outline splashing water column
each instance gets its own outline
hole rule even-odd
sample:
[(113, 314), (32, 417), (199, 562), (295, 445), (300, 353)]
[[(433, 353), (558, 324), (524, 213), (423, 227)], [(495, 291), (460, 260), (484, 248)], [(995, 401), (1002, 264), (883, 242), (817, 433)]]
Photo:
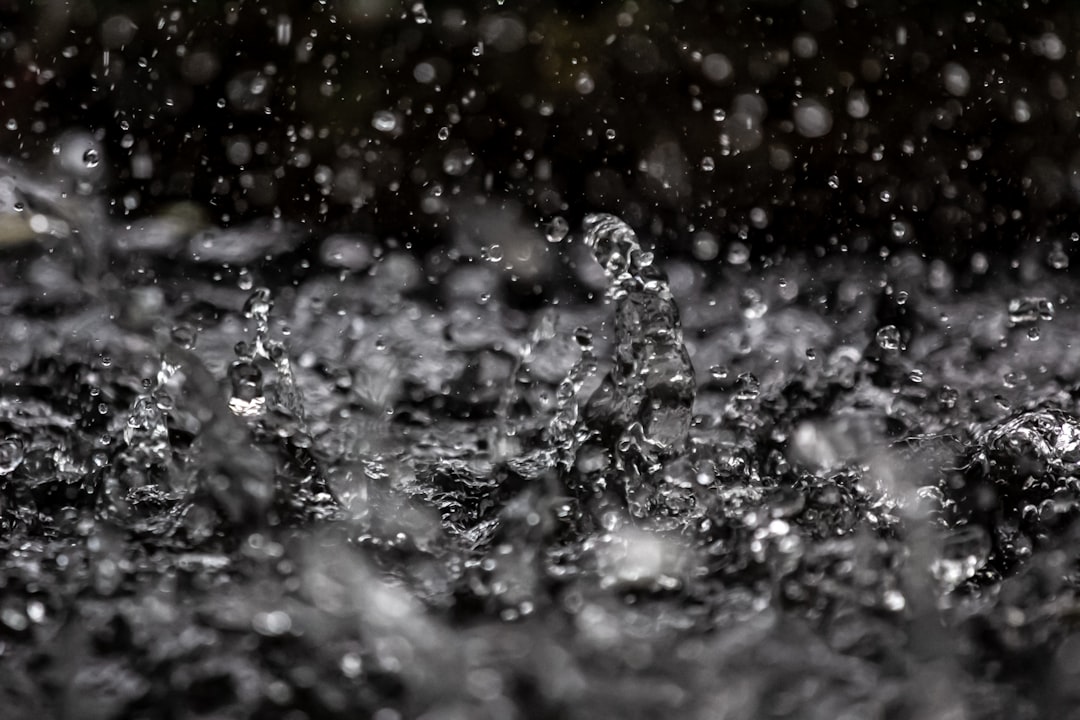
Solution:
[(663, 272), (653, 264), (653, 255), (643, 250), (633, 230), (619, 218), (606, 214), (591, 214), (585, 219), (585, 241), (610, 279), (607, 295), (615, 304), (615, 355), (612, 369), (590, 399), (586, 415), (598, 432), (612, 443), (617, 466), (624, 472), (627, 498), (632, 514), (641, 518), (654, 513), (658, 501), (652, 477), (660, 468), (663, 461), (686, 447), (696, 388), (693, 368), (684, 344), (678, 310)]

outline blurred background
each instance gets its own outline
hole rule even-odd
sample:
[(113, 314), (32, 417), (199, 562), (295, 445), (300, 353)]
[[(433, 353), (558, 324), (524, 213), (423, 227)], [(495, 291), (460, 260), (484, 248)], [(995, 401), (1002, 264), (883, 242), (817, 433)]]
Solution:
[(214, 225), (278, 216), (328, 231), (368, 232), (421, 250), (443, 245), (482, 207), (499, 209), (484, 222), (524, 223), (558, 236), (592, 210), (613, 210), (656, 239), (662, 252), (708, 262), (735, 251), (767, 255), (797, 248), (819, 253), (913, 247), (933, 256), (1010, 255), (1022, 246), (1067, 259), (1076, 239), (1080, 173), (1077, 61), (1080, 45), (1076, 14), (1071, 3), (818, 0), (630, 0), (615, 2), (453, 2), (441, 0), (199, 0), (153, 3), (131, 0), (0, 0), (0, 154), (35, 168), (47, 168), (64, 133), (90, 133), (93, 148), (80, 171), (107, 194), (112, 216), (138, 218), (184, 201)]

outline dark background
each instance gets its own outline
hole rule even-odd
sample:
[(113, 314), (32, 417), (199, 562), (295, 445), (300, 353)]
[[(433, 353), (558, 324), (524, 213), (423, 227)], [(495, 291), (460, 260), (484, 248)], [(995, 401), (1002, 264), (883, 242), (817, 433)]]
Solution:
[[(452, 3), (383, 0), (138, 2), (0, 0), (0, 154), (42, 164), (59, 132), (88, 127), (105, 144), (104, 178), (115, 216), (152, 214), (177, 199), (192, 199), (221, 224), (274, 214), (329, 229), (361, 230), (427, 247), (441, 241), (470, 204), (505, 201), (529, 223), (561, 215), (574, 224), (593, 209), (613, 210), (658, 239), (666, 252), (693, 252), (705, 261), (741, 238), (762, 254), (795, 247), (828, 251), (916, 245), (931, 255), (967, 258), (974, 250), (1007, 254), (1038, 241), (1071, 248), (1080, 191), (1076, 69), (1080, 41), (1074, 4), (1041, 2), (919, 3), (807, 0)], [(801, 97), (818, 102), (831, 113), (831, 129), (821, 137), (805, 137), (793, 121)], [(946, 87), (951, 62), (963, 67), (970, 81)]]

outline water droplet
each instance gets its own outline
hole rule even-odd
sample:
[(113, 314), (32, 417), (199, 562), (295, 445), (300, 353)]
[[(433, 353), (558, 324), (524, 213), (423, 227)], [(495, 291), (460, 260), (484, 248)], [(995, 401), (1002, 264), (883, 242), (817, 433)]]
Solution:
[(738, 376), (737, 382), (736, 399), (743, 401), (752, 401), (759, 397), (761, 388), (760, 381), (753, 373), (743, 373)]
[(94, 147), (85, 151), (82, 157), (83, 162), (87, 168), (96, 168), (100, 162), (100, 157), (98, 151)]
[[(608, 294), (615, 302), (616, 356), (620, 360), (590, 401), (594, 416), (601, 415), (623, 432), (617, 443), (623, 458), (628, 453), (644, 460), (672, 452), (684, 446), (688, 435), (696, 386), (693, 370), (683, 339), (678, 310), (663, 272), (654, 266), (652, 254), (643, 250), (633, 230), (623, 221), (613, 215), (595, 214), (586, 217), (584, 244), (590, 248), (610, 279)], [(637, 514), (645, 511), (640, 503), (632, 501), (632, 510)], [(649, 472), (644, 466), (634, 471), (645, 480)], [(645, 491), (636, 481), (628, 481), (628, 498), (632, 495), (629, 485)]]
[(967, 69), (957, 63), (951, 62), (945, 65), (942, 71), (942, 77), (945, 88), (948, 93), (954, 96), (960, 97), (964, 96), (968, 93), (970, 86), (970, 76)]
[(198, 332), (196, 327), (189, 323), (179, 323), (172, 328), (170, 333), (171, 339), (184, 349), (193, 349), (196, 345)]
[(261, 415), (265, 412), (266, 399), (263, 393), (263, 373), (255, 363), (243, 360), (235, 362), (230, 366), (229, 375), (232, 391), (228, 406), (235, 414), (245, 417), (253, 417)]
[(738, 241), (733, 241), (729, 246), (726, 259), (729, 264), (739, 266), (746, 264), (750, 258), (750, 250), (746, 245)]
[(900, 332), (895, 325), (887, 325), (880, 328), (876, 334), (876, 339), (878, 346), (885, 350), (892, 351), (900, 349), (901, 345), (901, 336)]
[(554, 216), (544, 227), (544, 231), (545, 237), (549, 243), (559, 243), (564, 240), (569, 232), (569, 223), (561, 216)]
[(828, 134), (832, 128), (833, 120), (830, 110), (820, 102), (814, 99), (803, 99), (797, 103), (794, 112), (794, 119), (796, 130), (799, 134), (807, 138), (819, 138)]
[(986, 532), (981, 526), (973, 525), (954, 531), (944, 539), (939, 556), (932, 561), (930, 570), (934, 577), (949, 591), (972, 577), (988, 561), (991, 549), (991, 542)]
[(24, 444), (21, 438), (17, 436), (12, 435), (0, 440), (0, 475), (6, 475), (11, 473), (23, 462), (24, 456)]
[(1061, 242), (1054, 242), (1052, 249), (1048, 255), (1047, 262), (1054, 270), (1061, 270), (1069, 268), (1069, 257), (1063, 247)]
[(398, 128), (398, 121), (397, 116), (393, 112), (386, 110), (380, 110), (375, 113), (372, 120), (372, 125), (374, 129), (384, 133), (392, 133)]
[(1055, 309), (1052, 301), (1042, 296), (1015, 298), (1009, 301), (1008, 308), (1008, 314), (1010, 323), (1015, 326), (1033, 323), (1040, 321), (1050, 321), (1054, 318)]
[(429, 24), (431, 21), (427, 10), (423, 2), (414, 2), (411, 7), (411, 11), (414, 19), (417, 24)]

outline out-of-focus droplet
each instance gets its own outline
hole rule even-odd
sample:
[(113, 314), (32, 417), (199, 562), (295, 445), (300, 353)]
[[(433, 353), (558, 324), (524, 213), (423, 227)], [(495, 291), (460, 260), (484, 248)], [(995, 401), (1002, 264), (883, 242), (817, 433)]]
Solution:
[(554, 216), (544, 227), (544, 233), (546, 240), (550, 243), (559, 243), (564, 240), (569, 232), (569, 224), (566, 219), (561, 216)]
[(794, 119), (796, 130), (802, 136), (808, 138), (819, 138), (828, 134), (832, 128), (833, 120), (831, 111), (818, 100), (806, 98), (797, 103), (794, 112)]

